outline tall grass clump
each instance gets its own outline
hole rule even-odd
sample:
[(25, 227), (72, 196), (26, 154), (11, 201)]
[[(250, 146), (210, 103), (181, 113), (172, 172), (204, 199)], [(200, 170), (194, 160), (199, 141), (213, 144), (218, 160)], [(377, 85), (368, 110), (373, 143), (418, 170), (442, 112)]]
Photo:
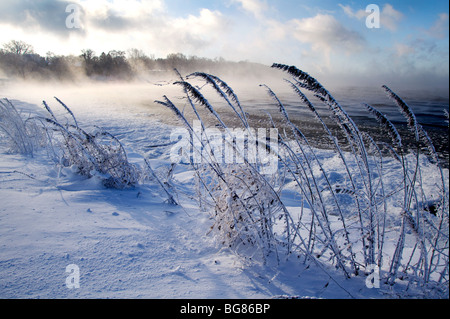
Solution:
[[(278, 133), (276, 145), (256, 139), (257, 143), (277, 159), (277, 170), (268, 175), (261, 172), (263, 152), (259, 152), (256, 162), (247, 160), (247, 147), (255, 136), (255, 130), (250, 127), (248, 116), (235, 93), (224, 81), (213, 75), (197, 72), (175, 82), (184, 92), (187, 109), (180, 109), (166, 96), (159, 103), (172, 110), (189, 132), (192, 155), (187, 157), (195, 174), (198, 195), (204, 207), (210, 211), (214, 222), (211, 229), (220, 242), (245, 256), (261, 256), (265, 262), (271, 256), (275, 256), (277, 261), (294, 257), (320, 266), (332, 263), (347, 278), (369, 274), (376, 266), (386, 287), (399, 286), (406, 292), (417, 288), (424, 292), (431, 287), (441, 295), (448, 294), (449, 267), (448, 262), (448, 177), (441, 167), (436, 151), (426, 132), (417, 121), (411, 108), (387, 86), (382, 87), (397, 106), (405, 118), (415, 143), (413, 147), (406, 147), (403, 142), (404, 138), (390, 120), (372, 105), (362, 104), (380, 125), (389, 141), (377, 141), (367, 132), (361, 130), (342, 106), (315, 78), (293, 66), (274, 64), (273, 68), (286, 72), (291, 77), (285, 81), (299, 99), (296, 107), (306, 107), (321, 126), (324, 134), (328, 139), (332, 155), (325, 155), (312, 144), (290, 116), (287, 108), (272, 89), (265, 85), (260, 85), (269, 95), (281, 116), (281, 121), (275, 121), (268, 115), (269, 121)], [(235, 116), (240, 129), (246, 132), (246, 142), (239, 144), (233, 137), (234, 128), (229, 127), (202, 92), (205, 87), (212, 88)], [(221, 153), (217, 151), (215, 138), (207, 134), (206, 119), (223, 130), (225, 145), (234, 150), (241, 161), (225, 164), (220, 159)], [(288, 209), (285, 203), (284, 189), (295, 190), (298, 206)], [(193, 117), (199, 124), (197, 129), (188, 121), (187, 108), (193, 110)], [(431, 183), (425, 175), (431, 171), (439, 177)], [(338, 174), (327, 166), (329, 159), (334, 161), (333, 169), (339, 168)], [(315, 102), (326, 106), (326, 110), (316, 107)], [(325, 119), (331, 118), (332, 128)], [(201, 161), (193, 161), (196, 155)]]
[(165, 193), (169, 204), (178, 205), (173, 195), (173, 189), (171, 183), (173, 168), (168, 172), (153, 169), (148, 159), (144, 158), (142, 167), (137, 164), (130, 163), (127, 154), (123, 145), (115, 136), (101, 128), (97, 127), (89, 131), (82, 128), (79, 124), (74, 114), (68, 106), (59, 99), (54, 97), (65, 114), (57, 116), (47, 102), (43, 100), (43, 105), (46, 112), (42, 115), (30, 115), (25, 118), (19, 113), (13, 103), (6, 99), (0, 101), (0, 133), (0, 137), (4, 137), (10, 146), (10, 152), (31, 156), (40, 150), (46, 153), (55, 164), (58, 171), (69, 166), (74, 172), (87, 178), (95, 177), (101, 180), (103, 185), (108, 188), (121, 189), (132, 187), (148, 182), (155, 182)]
[(40, 121), (46, 129), (48, 140), (48, 147), (51, 151), (49, 152), (57, 164), (63, 167), (74, 167), (78, 174), (89, 178), (95, 175), (100, 177), (105, 187), (121, 189), (132, 186), (138, 183), (141, 177), (141, 173), (139, 169), (128, 161), (126, 152), (122, 144), (116, 137), (100, 128), (96, 128), (93, 132), (88, 132), (80, 127), (72, 111), (62, 101), (55, 97), (60, 106), (69, 114), (69, 118), (58, 118), (46, 101), (42, 102), (49, 115), (48, 117), (38, 117), (35, 119)]
[[(272, 252), (276, 250), (278, 245), (273, 228), (273, 222), (283, 211), (287, 211), (280, 199), (275, 180), (269, 179), (261, 173), (262, 156), (256, 156), (255, 161), (249, 161), (242, 147), (245, 143), (255, 143), (255, 134), (249, 126), (246, 120), (246, 116), (238, 99), (231, 88), (222, 80), (209, 74), (197, 72), (190, 75), (186, 78), (202, 80), (208, 85), (231, 107), (242, 123), (245, 134), (240, 136), (246, 141), (239, 141), (232, 129), (227, 126), (215, 109), (197, 87), (186, 80), (180, 75), (180, 80), (173, 84), (181, 87), (184, 93), (187, 105), (192, 111), (195, 119), (199, 124), (197, 130), (189, 121), (185, 115), (166, 95), (162, 101), (155, 101), (172, 110), (183, 124), (188, 133), (191, 153), (187, 156), (195, 174), (198, 195), (202, 202), (202, 206), (210, 209), (214, 223), (211, 230), (215, 232), (220, 243), (241, 253), (245, 251), (253, 256), (264, 259)], [(223, 131), (224, 147), (229, 149), (236, 156), (232, 162), (224, 162), (223, 153), (218, 151), (213, 136), (208, 134), (205, 119), (209, 115)], [(259, 141), (266, 152), (269, 146), (265, 141)]]
[(12, 153), (16, 153), (29, 156), (33, 156), (36, 150), (43, 146), (45, 142), (43, 131), (35, 122), (31, 120), (31, 117), (26, 117), (19, 113), (11, 101), (5, 98), (0, 101), (0, 134), (2, 132), (9, 146), (9, 151)]
[[(302, 103), (311, 110), (330, 139), (330, 145), (335, 151), (345, 173), (345, 182), (337, 184), (329, 180), (329, 174), (311, 150), (312, 157), (297, 161), (298, 164), (305, 163), (308, 168), (315, 160), (320, 169), (320, 178), (305, 170), (303, 180), (312, 181), (312, 185), (304, 195), (309, 197), (309, 202), (316, 203), (312, 209), (316, 220), (315, 224), (320, 226), (321, 241), (326, 243), (327, 248), (340, 264), (348, 269), (348, 273), (358, 274), (361, 269), (367, 271), (373, 264), (385, 271), (382, 280), (392, 285), (402, 279), (423, 287), (429, 284), (438, 284), (444, 287), (448, 282), (448, 186), (436, 152), (430, 138), (418, 122), (411, 108), (387, 86), (382, 86), (404, 116), (415, 141), (415, 147), (406, 148), (397, 129), (387, 117), (372, 106), (365, 104), (366, 108), (375, 118), (390, 139), (390, 143), (374, 140), (368, 133), (361, 131), (345, 110), (327, 90), (314, 78), (293, 66), (274, 64), (273, 67), (284, 71), (291, 75), (292, 79), (288, 81)], [(346, 138), (339, 142), (325, 123), (314, 106), (306, 97), (302, 90), (312, 93), (319, 102), (327, 106), (334, 123), (340, 128), (340, 133)], [(384, 150), (388, 150), (399, 164), (397, 179), (385, 179), (387, 159)], [(423, 171), (426, 166), (425, 161), (438, 172), (439, 179), (435, 181), (433, 193), (425, 192), (425, 185), (427, 177)], [(393, 219), (400, 223), (400, 228), (396, 231), (386, 222)], [(306, 148), (307, 142), (305, 138), (303, 143), (297, 143), (298, 149)], [(336, 255), (336, 242), (340, 255)], [(331, 216), (338, 216), (335, 222)]]

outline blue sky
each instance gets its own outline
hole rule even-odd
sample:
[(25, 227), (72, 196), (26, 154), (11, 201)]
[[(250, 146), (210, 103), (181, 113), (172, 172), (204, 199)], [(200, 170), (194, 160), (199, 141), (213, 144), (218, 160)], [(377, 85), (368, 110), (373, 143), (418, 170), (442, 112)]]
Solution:
[[(50, 51), (56, 54), (80, 54), (82, 49), (91, 48), (98, 54), (104, 51), (136, 48), (156, 57), (164, 57), (170, 53), (181, 52), (188, 56), (194, 55), (211, 58), (221, 57), (235, 61), (246, 60), (268, 64), (278, 62), (295, 65), (311, 73), (318, 74), (350, 75), (356, 77), (370, 77), (389, 76), (408, 79), (414, 78), (437, 79), (448, 82), (449, 70), (449, 6), (447, 1), (438, 0), (422, 1), (402, 1), (394, 0), (379, 2), (375, 1), (287, 0), (162, 0), (34, 0), (1, 0), (0, 5), (0, 44), (5, 43), (12, 39), (21, 40), (32, 44), (36, 52), (43, 55)], [(81, 7), (80, 28), (67, 28), (66, 19), (69, 14), (64, 10), (72, 2)], [(366, 28), (367, 15), (366, 6), (370, 4), (376, 4), (380, 11), (380, 28)]]

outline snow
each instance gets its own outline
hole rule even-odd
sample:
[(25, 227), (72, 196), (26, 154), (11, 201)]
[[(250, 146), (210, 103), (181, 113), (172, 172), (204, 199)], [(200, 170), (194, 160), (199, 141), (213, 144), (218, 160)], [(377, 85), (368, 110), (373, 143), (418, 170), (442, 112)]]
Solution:
[[(166, 204), (167, 197), (157, 183), (147, 183), (131, 189), (117, 190), (105, 188), (97, 177), (87, 179), (78, 175), (69, 168), (58, 171), (43, 151), (32, 157), (8, 154), (6, 146), (0, 145), (0, 298), (195, 298), (234, 299), (291, 297), (306, 298), (395, 298), (395, 291), (391, 294), (367, 287), (363, 276), (345, 280), (342, 273), (332, 268), (319, 268), (313, 263), (306, 263), (292, 258), (277, 265), (270, 261), (266, 264), (241, 258), (226, 248), (220, 246), (209, 232), (212, 222), (208, 214), (199, 209), (192, 190), (192, 176), (188, 166), (178, 165), (174, 176), (178, 189), (175, 195), (181, 205), (177, 206)], [(141, 164), (144, 156), (149, 156), (153, 168), (167, 165), (167, 148), (149, 146), (168, 143), (171, 127), (160, 122), (143, 106), (124, 105), (118, 101), (107, 106), (82, 97), (68, 100), (58, 96), (68, 104), (83, 127), (98, 125), (122, 140), (131, 161)], [(38, 100), (21, 98), (12, 102), (24, 114), (42, 112)], [(66, 266), (75, 264), (80, 268), (80, 288), (69, 289), (66, 285)], [(295, 209), (295, 195), (285, 201), (290, 209)], [(333, 157), (326, 164), (333, 167)], [(283, 195), (290, 197), (288, 188)]]

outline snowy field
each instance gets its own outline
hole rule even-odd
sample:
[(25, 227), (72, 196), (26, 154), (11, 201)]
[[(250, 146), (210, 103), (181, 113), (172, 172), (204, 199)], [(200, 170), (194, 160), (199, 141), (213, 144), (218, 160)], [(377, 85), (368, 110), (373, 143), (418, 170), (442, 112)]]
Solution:
[[(8, 145), (0, 141), (0, 298), (236, 298), (240, 299), (289, 297), (310, 298), (429, 298), (413, 288), (405, 292), (405, 282), (391, 288), (368, 288), (364, 274), (347, 280), (340, 271), (325, 263), (319, 267), (311, 261), (305, 263), (303, 258), (282, 259), (278, 265), (270, 259), (267, 263), (243, 258), (218, 243), (210, 231), (213, 221), (208, 213), (201, 211), (195, 196), (193, 174), (188, 165), (177, 165), (173, 177), (174, 197), (180, 205), (176, 206), (166, 203), (167, 196), (157, 182), (146, 183), (122, 190), (105, 188), (98, 175), (86, 179), (69, 167), (59, 169), (49, 159), (45, 150), (37, 151), (33, 157), (9, 153)], [(68, 105), (75, 115), (79, 124), (87, 130), (96, 126), (102, 127), (121, 141), (132, 163), (142, 166), (144, 157), (148, 157), (155, 171), (168, 165), (168, 147), (152, 147), (167, 143), (173, 127), (158, 121), (158, 109), (134, 103), (133, 92), (117, 89), (108, 100), (94, 99), (75, 89), (59, 95), (47, 87), (41, 91), (9, 90), (2, 97), (8, 97), (24, 117), (45, 113), (41, 103), (44, 99), (58, 110), (52, 96), (56, 95)], [(332, 151), (316, 151), (326, 163), (328, 169), (338, 175), (343, 174)], [(425, 163), (423, 174), (426, 174), (424, 187), (432, 191), (438, 174), (434, 167)], [(66, 283), (69, 274), (65, 268), (75, 264), (79, 270), (79, 288), (70, 289)], [(295, 192), (287, 185), (284, 192), (286, 206), (293, 212), (298, 209)], [(385, 172), (395, 178), (399, 166), (387, 160)], [(397, 237), (387, 235), (386, 246), (396, 241)], [(398, 229), (401, 225), (393, 223), (390, 227)], [(446, 179), (448, 187), (448, 170), (444, 170)], [(388, 220), (397, 214), (394, 209)], [(102, 96), (100, 87), (98, 96)]]

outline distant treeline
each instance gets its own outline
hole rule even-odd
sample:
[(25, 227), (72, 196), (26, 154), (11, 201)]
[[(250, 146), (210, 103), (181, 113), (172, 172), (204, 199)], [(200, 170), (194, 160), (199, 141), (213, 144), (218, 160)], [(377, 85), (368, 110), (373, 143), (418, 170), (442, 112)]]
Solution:
[(74, 81), (81, 80), (87, 77), (94, 80), (131, 80), (144, 78), (152, 74), (171, 71), (175, 68), (185, 74), (189, 72), (199, 71), (215, 73), (231, 69), (238, 70), (242, 72), (248, 70), (265, 72), (266, 66), (248, 62), (233, 62), (227, 61), (222, 58), (211, 59), (194, 56), (188, 57), (181, 53), (168, 54), (166, 58), (158, 58), (146, 55), (143, 51), (136, 49), (131, 49), (126, 52), (117, 50), (102, 53), (98, 55), (91, 49), (82, 49), (80, 55), (73, 55), (63, 56), (48, 52), (45, 57), (35, 53), (32, 46), (22, 41), (13, 40), (3, 45), (0, 51), (0, 77), (6, 77), (10, 79), (32, 79), (36, 80), (47, 79), (52, 79), (60, 81)]

